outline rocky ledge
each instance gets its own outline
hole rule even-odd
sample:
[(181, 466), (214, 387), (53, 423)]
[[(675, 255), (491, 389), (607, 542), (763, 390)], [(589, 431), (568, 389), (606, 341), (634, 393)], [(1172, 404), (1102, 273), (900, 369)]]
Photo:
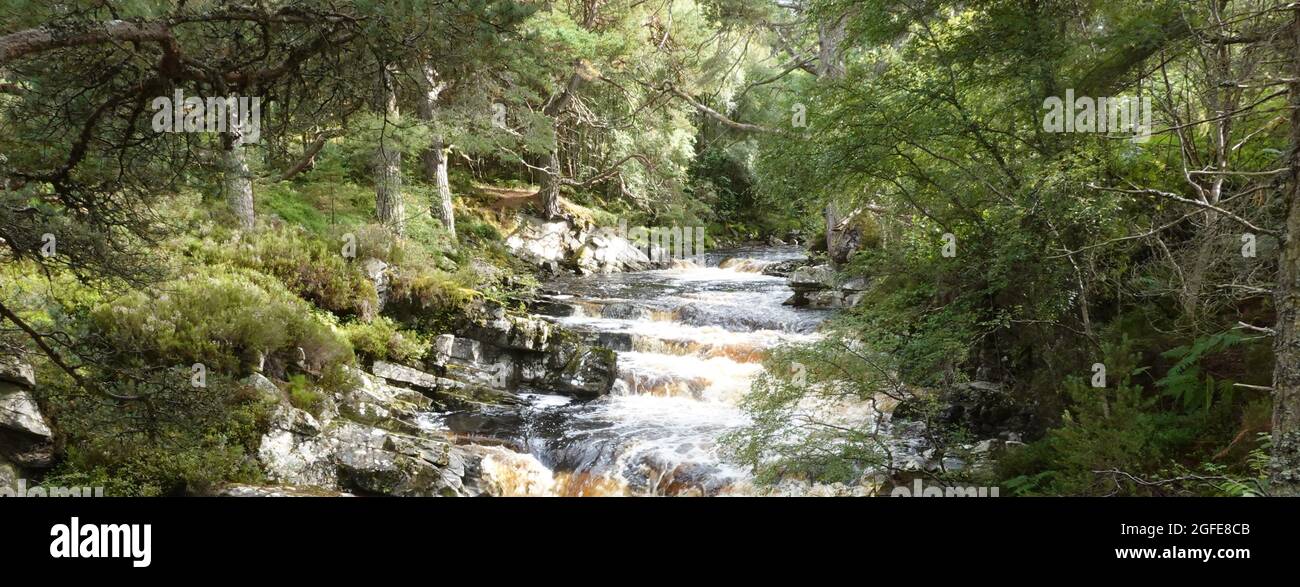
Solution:
[(506, 246), (520, 259), (554, 273), (564, 269), (586, 274), (644, 270), (660, 267), (667, 263), (652, 261), (649, 251), (640, 249), (622, 235), (619, 230), (609, 227), (596, 227), (577, 220), (562, 219), (546, 220), (522, 215), (518, 228), (506, 238)]
[(796, 307), (804, 307), (820, 309), (840, 309), (852, 307), (861, 301), (870, 286), (869, 280), (861, 277), (842, 280), (830, 266), (824, 265), (798, 266), (789, 271), (787, 281), (794, 293), (784, 304)]
[(47, 469), (54, 464), (54, 445), (52, 432), (48, 423), (42, 414), (32, 393), (36, 384), (32, 367), (16, 357), (0, 355), (0, 484), (12, 486), (28, 472)]
[(478, 411), (491, 407), (523, 404), (516, 390), (533, 387), (585, 399), (608, 394), (617, 372), (615, 353), (608, 349), (588, 344), (560, 327), (530, 315), (508, 311), (499, 304), (483, 303), (468, 312), (454, 334), (439, 335), (422, 365), (412, 366), (376, 360), (369, 373), (351, 369), (352, 385), (328, 399), (313, 414), (291, 406), (276, 385), (258, 374), (248, 381), (277, 402), (268, 433), (263, 437), (258, 456), (270, 481), (293, 490), (222, 489), (224, 495), (297, 495), (298, 490), (340, 492), (361, 495), (428, 496), (519, 495), (545, 494), (552, 477), (531, 455), (515, 453), (501, 447), (462, 443), (450, 433), (431, 425), (429, 415), (436, 411)]
[(428, 420), (434, 401), (422, 393), (392, 384), (373, 374), (352, 370), (354, 385), (328, 399), (314, 414), (292, 406), (273, 383), (256, 374), (247, 383), (270, 394), (279, 394), (278, 404), (272, 413), (269, 431), (263, 436), (257, 456), (271, 486), (225, 486), (215, 490), (217, 496), (271, 496), (364, 495), (413, 496), (547, 495), (553, 482), (548, 471), (530, 455), (516, 453), (500, 447), (461, 443), (449, 433), (438, 429)]

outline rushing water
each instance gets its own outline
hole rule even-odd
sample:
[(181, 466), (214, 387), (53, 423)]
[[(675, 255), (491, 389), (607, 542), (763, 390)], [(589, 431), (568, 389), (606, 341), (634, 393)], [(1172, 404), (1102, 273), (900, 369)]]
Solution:
[(552, 320), (618, 352), (618, 378), (610, 395), (586, 403), (537, 391), (525, 394), (526, 408), (502, 408), (498, 413), (452, 415), (447, 423), (455, 429), (508, 439), (515, 449), (532, 455), (555, 476), (551, 493), (566, 495), (713, 495), (732, 492), (749, 478), (745, 470), (727, 460), (718, 442), (722, 435), (748, 423), (738, 404), (748, 391), (767, 350), (784, 341), (809, 339), (826, 313), (781, 305), (792, 294), (784, 278), (761, 274), (764, 265), (803, 256), (801, 249), (790, 247), (717, 251), (665, 270), (565, 278), (549, 285), (550, 298), (564, 308)]

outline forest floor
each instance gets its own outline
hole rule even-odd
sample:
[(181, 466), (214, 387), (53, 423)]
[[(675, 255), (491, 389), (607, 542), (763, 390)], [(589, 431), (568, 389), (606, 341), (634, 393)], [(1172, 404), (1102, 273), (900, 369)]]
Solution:
[(516, 210), (538, 202), (538, 195), (540, 188), (536, 186), (516, 187), (507, 187), (476, 183), (474, 187), (482, 193), (495, 199), (487, 198), (489, 207), (494, 210)]

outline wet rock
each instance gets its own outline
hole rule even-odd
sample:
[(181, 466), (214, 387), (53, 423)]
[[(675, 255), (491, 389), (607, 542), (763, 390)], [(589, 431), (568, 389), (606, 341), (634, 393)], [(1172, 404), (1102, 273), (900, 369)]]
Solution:
[(608, 393), (617, 377), (617, 358), (613, 351), (575, 341), (566, 341), (545, 358), (546, 370), (544, 376), (530, 380), (549, 391), (583, 398), (594, 398)]
[(631, 303), (621, 302), (615, 302), (611, 303), (600, 305), (600, 316), (604, 318), (636, 320), (649, 318), (652, 312), (651, 309), (644, 306)]
[(831, 288), (835, 286), (835, 273), (828, 265), (818, 265), (816, 266), (805, 266), (797, 268), (789, 275), (788, 282), (791, 288), (797, 291), (813, 291)]
[(573, 303), (568, 303), (562, 299), (546, 298), (538, 298), (540, 299), (529, 300), (527, 304), (530, 311), (537, 314), (556, 317), (565, 317), (574, 315), (578, 309)]
[(519, 403), (512, 393), (519, 385), (531, 385), (554, 392), (582, 397), (594, 397), (608, 392), (616, 372), (616, 360), (610, 350), (584, 342), (581, 337), (555, 324), (534, 316), (510, 312), (498, 305), (488, 303), (471, 312), (453, 338), (442, 343), (432, 362), (440, 366), (445, 377), (461, 384), (454, 390), (467, 400), (489, 403)]
[(464, 448), (468, 477), (474, 479), (471, 491), (484, 495), (500, 497), (544, 497), (556, 495), (557, 484), (553, 473), (531, 454), (515, 452), (501, 447), (491, 446), (469, 446)]
[(596, 345), (617, 351), (622, 352), (630, 351), (634, 349), (635, 334), (627, 332), (597, 332), (589, 334), (588, 338), (594, 341)]
[(452, 432), (456, 440), (465, 440), (480, 444), (508, 445), (521, 451), (526, 449), (517, 441), (529, 433), (526, 429), (528, 422), (521, 410), (513, 407), (491, 407), (486, 409), (453, 412), (440, 418), (440, 423)]
[(788, 277), (797, 269), (809, 265), (809, 261), (805, 259), (792, 259), (768, 264), (761, 271), (764, 275), (782, 277)]
[(694, 303), (687, 303), (676, 310), (676, 319), (683, 323), (698, 326), (720, 326), (732, 331), (750, 331), (764, 329), (779, 329), (783, 326), (779, 319), (757, 315), (737, 313), (724, 306)]

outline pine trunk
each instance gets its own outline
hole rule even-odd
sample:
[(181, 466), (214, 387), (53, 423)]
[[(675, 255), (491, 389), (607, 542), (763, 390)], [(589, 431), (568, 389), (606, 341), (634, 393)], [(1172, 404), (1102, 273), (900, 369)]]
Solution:
[(448, 152), (445, 148), (442, 140), (438, 137), (424, 154), (427, 173), (431, 174), (436, 190), (436, 202), (431, 206), (434, 217), (438, 219), (454, 239), (456, 238), (453, 201), (448, 178)]
[(1275, 340), (1275, 363), (1273, 398), (1271, 492), (1282, 495), (1300, 495), (1300, 323), (1300, 265), (1300, 8), (1296, 8), (1293, 16), (1291, 40), (1291, 80), (1289, 84), (1290, 120), (1290, 172), (1285, 194), (1288, 204), (1285, 240), (1279, 262), (1279, 275), (1275, 298), (1277, 313)]
[(399, 112), (391, 75), (386, 69), (377, 83), (375, 103), (377, 111), (384, 115), (385, 119), (374, 158), (374, 169), (376, 196), (376, 209), (378, 220), (396, 234), (403, 234), (405, 212), (401, 191), (401, 152), (396, 147), (394, 139), (391, 134), (394, 130), (392, 126), (398, 122)]
[[(454, 210), (448, 176), (448, 164), (449, 154), (442, 136), (436, 134), (421, 155), (424, 179), (435, 186), (436, 198), (430, 205), (432, 215), (437, 218), (454, 239), (456, 238)], [(434, 120), (438, 99), (443, 87), (437, 78), (437, 74), (431, 65), (426, 64), (422, 69), (423, 91), (419, 106), (420, 119), (430, 123)]]
[(237, 133), (228, 133), (223, 138), (224, 193), (228, 203), (242, 230), (253, 230), (255, 221), (252, 175), (248, 165), (246, 152)]
[(546, 172), (543, 177), (540, 195), (543, 217), (547, 220), (561, 218), (560, 193), (560, 165), (558, 155), (552, 151), (547, 154), (546, 160)]

